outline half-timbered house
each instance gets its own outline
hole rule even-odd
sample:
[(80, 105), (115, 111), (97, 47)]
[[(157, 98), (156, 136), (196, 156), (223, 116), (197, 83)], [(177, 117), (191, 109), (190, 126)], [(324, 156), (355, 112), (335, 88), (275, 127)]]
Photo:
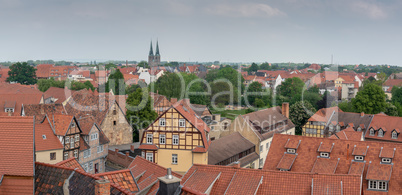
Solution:
[(185, 172), (194, 164), (208, 164), (208, 148), (210, 144), (209, 135), (210, 129), (194, 111), (186, 104), (183, 99), (172, 106), (162, 114), (149, 126), (145, 129), (141, 139), (141, 144), (139, 148), (142, 149), (142, 155), (145, 159), (158, 164), (164, 167), (171, 167), (173, 171), (181, 172)]
[(158, 116), (165, 112), (168, 109), (172, 106), (172, 104), (166, 97), (166, 96), (161, 95), (157, 93), (150, 92), (150, 95), (153, 101), (153, 108), (156, 113), (157, 111)]
[(51, 118), (53, 125), (52, 123), (55, 133), (63, 146), (63, 160), (69, 159), (69, 158), (73, 157), (77, 158), (77, 161), (79, 159), (80, 139), (80, 135), (82, 132), (75, 117), (70, 115), (55, 115)]

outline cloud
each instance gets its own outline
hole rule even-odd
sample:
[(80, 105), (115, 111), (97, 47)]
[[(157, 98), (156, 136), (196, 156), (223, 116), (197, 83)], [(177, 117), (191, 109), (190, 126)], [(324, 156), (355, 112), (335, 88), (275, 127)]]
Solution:
[(366, 2), (362, 1), (360, 1), (352, 4), (352, 6), (353, 10), (361, 13), (364, 14), (373, 19), (382, 19), (387, 18), (388, 15), (387, 14), (383, 7), (380, 6), (373, 3)]
[(277, 8), (274, 8), (266, 4), (249, 3), (247, 4), (240, 4), (236, 5), (230, 4), (225, 4), (215, 5), (212, 7), (208, 7), (207, 10), (208, 13), (211, 14), (219, 15), (229, 17), (241, 17), (250, 18), (267, 17), (282, 16), (286, 16), (286, 13), (283, 12)]

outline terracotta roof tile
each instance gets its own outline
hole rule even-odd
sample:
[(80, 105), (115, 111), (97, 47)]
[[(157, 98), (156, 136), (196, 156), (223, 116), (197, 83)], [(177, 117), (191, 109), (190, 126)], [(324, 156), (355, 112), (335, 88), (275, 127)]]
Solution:
[(368, 180), (374, 180), (389, 181), (391, 178), (392, 171), (393, 165), (391, 164), (376, 164), (372, 163), (368, 165), (368, 167), (366, 177), (365, 179)]
[(139, 149), (144, 150), (158, 150), (158, 147), (154, 144), (141, 144), (139, 147)]
[(56, 135), (54, 135), (53, 131), (49, 122), (49, 118), (44, 118), (42, 123), (36, 123), (35, 126), (35, 150), (38, 151), (52, 150), (59, 149), (63, 149), (63, 145), (60, 142)]
[(381, 150), (379, 156), (381, 158), (394, 158), (395, 153), (396, 149), (397, 148), (385, 148), (381, 147)]
[(35, 116), (36, 121), (41, 120), (47, 115), (52, 122), (53, 118), (52, 116), (55, 114), (65, 114), (64, 108), (63, 108), (62, 104), (28, 104), (23, 106), (24, 107), (24, 111), (26, 116)]
[(139, 190), (135, 180), (131, 174), (130, 170), (128, 169), (123, 169), (125, 170), (121, 170), (115, 171), (102, 173), (96, 174), (94, 175), (105, 179), (106, 179), (113, 183), (126, 189), (132, 192), (138, 192)]
[(336, 105), (335, 107), (325, 108), (323, 108), (319, 110), (312, 116), (308, 119), (308, 121), (312, 121), (327, 122), (329, 118), (330, 118), (334, 111), (338, 112), (342, 112)]
[(338, 165), (339, 161), (339, 157), (338, 159), (322, 158), (318, 157), (314, 165), (312, 171), (311, 169), (311, 173), (319, 173), (330, 174), (334, 174)]
[(44, 99), (52, 98), (57, 99), (54, 103), (57, 103), (61, 104), (62, 103), (72, 95), (72, 94), (77, 91), (71, 90), (70, 90), (67, 88), (50, 87), (45, 93), (44, 91)]
[(297, 149), (300, 143), (300, 141), (296, 140), (291, 140), (289, 139), (287, 143), (286, 141), (285, 148), (296, 149)]
[(282, 158), (279, 162), (276, 168), (278, 169), (289, 170), (290, 170), (293, 164), (296, 159), (297, 155), (296, 154), (292, 154), (286, 153), (284, 154), (283, 154)]
[(56, 135), (65, 136), (67, 132), (74, 118), (74, 116), (68, 115), (62, 115), (58, 114), (60, 115), (54, 115), (54, 127)]
[[(214, 184), (219, 178), (221, 173), (219, 172), (211, 173), (199, 172), (198, 173), (196, 169), (192, 174), (184, 183), (185, 186), (191, 189), (196, 189), (202, 193), (206, 193), (208, 188)], [(199, 182), (201, 180), (204, 182)]]
[(365, 168), (365, 163), (363, 162), (358, 162), (354, 161), (352, 162), (351, 163), (350, 168), (348, 174), (362, 175)]
[[(365, 133), (365, 138), (368, 140), (389, 141), (402, 143), (402, 136), (399, 134), (397, 137), (397, 139), (393, 139), (392, 136), (392, 131), (398, 129), (399, 132), (398, 128), (402, 127), (402, 117), (390, 116), (376, 114), (373, 118), (368, 129), (374, 128), (375, 132), (375, 134), (373, 135), (369, 135), (371, 134), (367, 131), (366, 135)], [(380, 128), (384, 130), (385, 131), (383, 137), (379, 137), (378, 135), (378, 131)]]
[(70, 168), (75, 169), (77, 168), (78, 169), (85, 172), (81, 165), (80, 164), (77, 160), (77, 159), (73, 157), (74, 158), (70, 158), (60, 162), (56, 164), (57, 166)]
[(353, 150), (352, 155), (365, 156), (367, 155), (367, 152), (369, 147), (366, 147), (362, 145), (357, 146), (355, 145)]

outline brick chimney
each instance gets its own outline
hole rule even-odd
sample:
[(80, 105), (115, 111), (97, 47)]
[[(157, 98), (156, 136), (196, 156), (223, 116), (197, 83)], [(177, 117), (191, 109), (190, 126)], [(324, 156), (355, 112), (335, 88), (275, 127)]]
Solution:
[(117, 148), (115, 148), (115, 152), (118, 153), (119, 151), (119, 149)]
[(135, 146), (133, 145), (132, 145), (130, 147), (131, 152), (135, 153), (134, 152), (135, 150)]
[(232, 166), (235, 168), (242, 168), (240, 167), (240, 163), (241, 162), (238, 161), (234, 162)]
[(171, 104), (175, 104), (177, 102), (177, 98), (171, 98)]
[(96, 180), (95, 183), (95, 195), (110, 195), (110, 182), (108, 180), (102, 179), (104, 180)]
[(129, 151), (126, 151), (125, 154), (127, 156), (129, 156)]
[(168, 168), (167, 171), (167, 175), (163, 177), (160, 177), (158, 178), (159, 182), (159, 195), (173, 195), (177, 189), (180, 185), (181, 179), (178, 178), (172, 175), (171, 168)]
[(289, 118), (289, 103), (288, 102), (284, 102), (282, 105), (282, 115), (283, 115), (287, 118)]

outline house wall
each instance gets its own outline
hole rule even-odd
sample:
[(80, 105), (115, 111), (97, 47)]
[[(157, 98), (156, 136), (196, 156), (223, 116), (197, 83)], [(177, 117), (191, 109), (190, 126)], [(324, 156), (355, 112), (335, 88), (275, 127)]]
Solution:
[[(324, 137), (324, 134), (323, 134), (325, 127), (325, 123), (327, 122), (313, 122), (313, 124), (309, 121), (302, 127), (302, 134), (303, 136), (318, 137)], [(308, 128), (310, 129), (314, 129), (316, 130), (316, 134), (307, 133), (306, 129)], [(315, 123), (324, 123), (320, 125), (318, 124), (314, 124)]]
[[(35, 157), (37, 162), (39, 162), (51, 164), (55, 164), (59, 162), (63, 161), (63, 149), (56, 149), (56, 150), (38, 151), (35, 152)], [(56, 159), (54, 160), (50, 160), (50, 154), (52, 153), (55, 152), (56, 154)]]
[[(193, 164), (207, 164), (208, 160), (208, 158), (207, 153), (194, 153), (190, 150), (178, 150), (164, 149), (160, 149), (156, 155), (157, 160), (157, 164), (167, 168), (172, 168), (173, 171), (178, 172), (185, 172), (190, 169)], [(172, 154), (177, 154), (178, 158), (178, 163), (176, 164), (172, 164)]]
[[(133, 140), (132, 129), (130, 125), (126, 119), (124, 114), (115, 102), (110, 108), (105, 117), (103, 122), (102, 123), (101, 128), (110, 141), (109, 145), (117, 145), (133, 143)], [(116, 110), (115, 114), (114, 110)], [(116, 122), (116, 124), (113, 123)]]
[[(261, 142), (259, 146), (262, 146), (262, 151), (259, 151), (260, 158), (261, 159), (262, 159), (263, 164), (255, 163), (260, 167), (255, 167), (258, 168), (262, 168), (266, 161), (266, 158), (267, 156), (272, 142), (273, 136), (265, 140), (261, 141)], [(282, 134), (295, 135), (295, 128), (292, 128), (286, 131), (281, 133)], [(259, 148), (257, 149), (259, 150)]]
[(221, 133), (225, 131), (229, 131), (230, 125), (232, 121), (229, 119), (225, 119), (218, 123), (210, 126), (211, 129), (210, 134), (211, 139), (214, 138), (216, 140), (220, 138), (221, 137)]
[[(108, 144), (103, 144), (103, 152), (98, 153), (98, 146), (102, 146), (99, 143), (100, 132), (99, 131), (94, 125), (88, 135), (87, 142), (87, 143), (90, 147), (89, 149), (85, 150), (81, 150), (79, 154), (79, 162), (84, 169), (89, 173), (95, 173), (95, 167), (94, 169), (96, 162), (98, 165), (98, 172), (96, 173), (101, 173), (105, 172), (105, 164), (106, 158), (108, 154)], [(93, 140), (91, 140), (91, 134), (96, 134), (94, 133), (98, 133), (98, 138)], [(91, 151), (89, 156), (85, 158), (84, 155), (84, 151)], [(92, 166), (90, 166), (90, 165), (92, 161)]]
[(221, 133), (221, 137), (223, 137), (229, 135), (233, 133), (238, 132), (244, 137), (251, 142), (256, 146), (255, 151), (258, 154), (260, 154), (259, 150), (260, 140), (259, 138), (256, 134), (251, 128), (248, 124), (248, 122), (246, 122), (242, 116), (239, 116), (235, 118), (235, 119), (231, 124), (229, 128), (229, 131), (224, 131)]

